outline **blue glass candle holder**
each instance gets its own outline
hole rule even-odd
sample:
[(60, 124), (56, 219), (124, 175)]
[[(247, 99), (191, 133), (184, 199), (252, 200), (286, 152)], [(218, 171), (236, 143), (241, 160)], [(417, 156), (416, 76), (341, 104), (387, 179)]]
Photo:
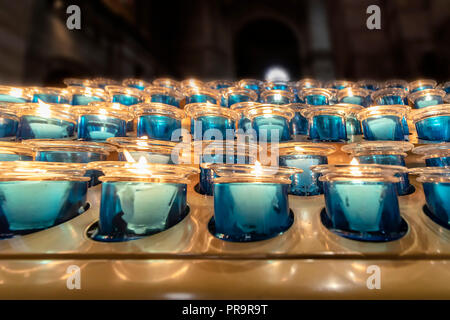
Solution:
[(419, 139), (437, 142), (450, 142), (450, 104), (441, 104), (443, 105), (432, 106), (413, 111), (412, 118), (416, 128), (417, 134)]
[(148, 82), (141, 79), (131, 78), (129, 78), (122, 81), (122, 86), (132, 88), (143, 91), (146, 87), (151, 85), (152, 84)]
[(371, 91), (376, 91), (380, 89), (381, 87), (380, 81), (372, 80), (366, 79), (368, 80), (361, 80), (357, 81), (356, 86), (356, 87), (364, 89)]
[(450, 93), (450, 81), (446, 81), (448, 82), (441, 83), (437, 88), (443, 90), (448, 94)]
[(119, 137), (115, 138), (109, 138), (107, 142), (114, 145), (118, 148), (118, 161), (139, 162), (139, 161), (144, 162), (144, 159), (147, 163), (166, 164), (178, 164), (183, 162), (183, 153), (187, 147), (185, 144), (163, 140), (159, 140), (144, 138)]
[(427, 167), (450, 167), (450, 143), (441, 143), (437, 144), (430, 144), (417, 147), (413, 149), (413, 153), (418, 154), (423, 156), (421, 160), (424, 160)]
[(312, 107), (302, 110), (301, 114), (308, 119), (309, 127), (308, 131), (309, 133), (309, 138), (314, 141), (325, 141), (342, 142), (347, 140), (346, 122), (346, 118), (348, 111), (348, 107), (341, 107), (333, 105), (334, 106), (318, 106)]
[(270, 104), (261, 104), (247, 108), (244, 112), (244, 116), (252, 121), (252, 128), (256, 137), (259, 142), (267, 142), (272, 143), (282, 141), (287, 141), (291, 139), (290, 134), (289, 123), (294, 116), (294, 111), (290, 108), (282, 106)]
[(238, 86), (244, 88), (252, 90), (258, 94), (258, 98), (262, 90), (264, 90), (264, 84), (262, 81), (255, 79), (243, 79), (238, 82)]
[(399, 79), (392, 79), (384, 82), (383, 87), (384, 88), (397, 89), (401, 89), (406, 92), (410, 91), (409, 90), (409, 84), (407, 81)]
[(159, 103), (144, 103), (137, 106), (136, 110), (137, 122), (137, 136), (142, 137), (144, 136), (152, 139), (172, 141), (179, 141), (181, 137), (182, 120), (186, 117), (184, 110), (178, 108), (170, 105)]
[(238, 242), (258, 241), (274, 237), (286, 231), (293, 224), (293, 216), (289, 214), (288, 189), (290, 182), (289, 176), (302, 171), (299, 169), (271, 167), (266, 167), (255, 165), (230, 165), (212, 165), (211, 167), (218, 176), (214, 181), (214, 217), (210, 224), (210, 231), (217, 237), (223, 240)]
[(153, 79), (152, 85), (158, 87), (164, 87), (175, 90), (180, 90), (181, 86), (179, 82), (173, 79), (167, 78), (159, 78), (154, 80)]
[(335, 106), (343, 108), (346, 110), (346, 120), (345, 118), (346, 125), (346, 129), (347, 137), (351, 140), (353, 136), (362, 135), (362, 126), (360, 121), (358, 120), (357, 115), (360, 111), (364, 109), (365, 108), (359, 105), (344, 103), (337, 103), (339, 104), (335, 104)]
[(318, 80), (307, 78), (297, 81), (296, 86), (298, 92), (302, 91), (303, 89), (312, 88), (320, 88), (321, 86), (321, 82)]
[(19, 122), (17, 130), (16, 137), (19, 140), (32, 139), (73, 139), (75, 136), (76, 120), (76, 116), (68, 105), (52, 104), (41, 104), (28, 103), (21, 105), (17, 105), (17, 110), (19, 117)]
[(320, 174), (311, 171), (310, 167), (315, 165), (328, 164), (328, 158), (326, 157), (336, 151), (336, 148), (330, 145), (304, 142), (279, 143), (279, 165), (283, 167), (294, 167), (302, 170), (302, 173), (297, 173), (291, 176), (290, 178), (292, 182), (289, 187), (289, 194), (300, 196), (311, 196), (323, 194), (323, 187), (322, 183), (319, 179)]
[(173, 106), (179, 108), (184, 97), (181, 93), (176, 90), (166, 87), (150, 86), (145, 89), (146, 97), (145, 102), (150, 103), (161, 103)]
[(293, 103), (285, 106), (291, 108), (294, 112), (294, 117), (291, 119), (290, 124), (290, 132), (292, 136), (297, 135), (307, 135), (308, 133), (308, 120), (301, 113), (301, 111), (309, 107), (308, 106), (308, 105), (300, 103)]
[(196, 140), (219, 140), (234, 139), (235, 137), (236, 124), (240, 117), (236, 111), (230, 109), (207, 103), (194, 103), (186, 106), (185, 110), (188, 116), (191, 120), (191, 133), (195, 141)]
[(251, 129), (252, 131), (252, 125), (250, 119), (246, 118), (244, 114), (245, 109), (251, 107), (259, 105), (259, 103), (257, 102), (239, 102), (241, 103), (232, 104), (230, 108), (238, 113), (240, 117), (238, 121), (237, 128), (245, 133), (250, 131)]
[(217, 90), (225, 89), (234, 86), (234, 82), (233, 81), (225, 80), (216, 80), (206, 83), (206, 85), (212, 89)]
[(0, 161), (30, 161), (34, 160), (35, 152), (28, 146), (21, 143), (6, 141), (0, 141)]
[(102, 103), (94, 103), (87, 106), (81, 106), (76, 109), (79, 115), (78, 128), (78, 139), (89, 141), (103, 142), (112, 137), (122, 137), (126, 136), (126, 123), (132, 119), (133, 119), (133, 114), (128, 111), (128, 107), (117, 103), (104, 102)]
[(100, 77), (96, 77), (98, 78), (94, 78), (93, 81), (98, 88), (105, 89), (106, 86), (119, 86), (121, 83), (118, 81), (112, 79)]
[(0, 205), (0, 237), (5, 238), (16, 235), (25, 234), (45, 229), (66, 221), (84, 212), (86, 204), (87, 185), (88, 177), (84, 177), (85, 169), (81, 164), (70, 164), (46, 163), (30, 161), (12, 161), (0, 163), (0, 191), (3, 200)]
[(435, 222), (444, 227), (450, 229), (450, 168), (446, 167), (428, 167), (426, 168), (416, 168), (411, 170), (411, 173), (420, 175), (418, 176), (417, 181), (422, 183), (426, 201), (426, 205), (424, 208), (425, 213)]
[(357, 116), (360, 121), (361, 121), (363, 130), (364, 138), (371, 141), (378, 140), (386, 140), (403, 141), (405, 138), (402, 120), (406, 115), (407, 111), (407, 107), (399, 105), (394, 106), (375, 106), (367, 108), (359, 112)]
[(264, 90), (276, 90), (287, 91), (291, 91), (291, 89), (288, 81), (280, 80), (275, 80), (273, 81), (268, 81), (264, 82), (263, 86)]
[(325, 88), (330, 88), (338, 90), (341, 90), (350, 87), (354, 87), (355, 85), (355, 83), (351, 81), (343, 80), (334, 80), (326, 83)]
[[(203, 88), (208, 88), (208, 86), (202, 81), (197, 79), (191, 78), (190, 79), (186, 79), (181, 81), (180, 84), (180, 90), (185, 94), (187, 90), (191, 89), (192, 88), (198, 88), (196, 89)], [(212, 90), (212, 89), (210, 90), (215, 91), (217, 90)]]
[(14, 87), (8, 86), (0, 86), (0, 102), (15, 103), (23, 103), (30, 102), (32, 98), (32, 96), (29, 91), (23, 88)]
[(76, 106), (85, 106), (91, 103), (96, 102), (105, 102), (109, 100), (109, 97), (106, 92), (102, 89), (98, 89), (79, 87), (72, 87), (68, 90), (72, 97), (71, 105)]
[(337, 98), (339, 103), (344, 103), (362, 106), (364, 107), (368, 106), (369, 102), (368, 100), (369, 96), (369, 91), (365, 89), (359, 88), (353, 88), (349, 87), (351, 88), (346, 88), (338, 91)]
[(68, 87), (77, 87), (94, 88), (98, 88), (98, 87), (97, 83), (93, 80), (88, 79), (72, 78), (65, 78), (63, 81), (64, 84)]
[(258, 100), (258, 95), (253, 90), (237, 87), (228, 87), (230, 88), (223, 89), (222, 92), (221, 102), (221, 106), (230, 108), (232, 106), (231, 105), (242, 102), (253, 102)]
[(430, 106), (438, 105), (444, 103), (444, 98), (446, 95), (445, 91), (438, 89), (427, 89), (423, 90), (417, 91), (408, 95), (408, 99), (412, 108), (419, 109)]
[(17, 131), (19, 122), (19, 118), (17, 115), (17, 109), (15, 103), (4, 102), (0, 102), (0, 140), (11, 140), (15, 138)]
[[(35, 153), (35, 161), (70, 163), (87, 163), (95, 161), (105, 161), (111, 152), (115, 152), (116, 148), (108, 144), (82, 141), (69, 141), (53, 140), (37, 139), (35, 140), (27, 140), (24, 144), (29, 145)], [(89, 186), (96, 186), (99, 182), (98, 178), (101, 174), (101, 172), (93, 170), (87, 170), (86, 175), (90, 177)]]
[(396, 185), (399, 179), (395, 175), (400, 172), (406, 172), (407, 168), (387, 165), (319, 165), (312, 168), (313, 172), (321, 173), (320, 181), (323, 180), (326, 210), (321, 216), (322, 222), (329, 230), (343, 237), (355, 240), (376, 242), (391, 241), (401, 238), (407, 231), (407, 225), (400, 215)]
[[(142, 91), (138, 89), (128, 87), (116, 86), (107, 86), (105, 89), (109, 96), (109, 101), (115, 103), (119, 103), (123, 105), (131, 107), (133, 109), (132, 107), (143, 102), (146, 97), (146, 94), (142, 93)], [(127, 122), (127, 132), (134, 132), (134, 121), (133, 119)]]
[(102, 171), (105, 175), (99, 178), (102, 182), (102, 191), (98, 229), (92, 238), (99, 241), (126, 241), (151, 235), (166, 230), (179, 222), (187, 215), (188, 209), (186, 201), (188, 177), (199, 172), (198, 169), (178, 165), (133, 163), (118, 161), (113, 162), (94, 162), (89, 164), (88, 168)]
[(429, 79), (425, 79), (423, 80), (419, 80), (413, 81), (409, 83), (409, 89), (410, 93), (414, 93), (415, 92), (429, 89), (433, 89), (437, 86), (437, 82), (434, 80)]
[[(364, 142), (350, 144), (342, 147), (342, 151), (350, 154), (359, 164), (369, 164), (392, 165), (406, 167), (405, 160), (408, 151), (412, 150), (413, 144), (407, 142), (397, 141), (368, 141)], [(397, 191), (400, 196), (411, 194), (414, 190), (414, 187), (410, 183), (408, 173), (400, 173), (396, 175), (400, 179), (397, 185)]]
[(281, 105), (289, 104), (294, 102), (295, 96), (293, 92), (285, 90), (278, 90), (272, 89), (274, 90), (265, 90), (261, 92), (260, 96), (260, 100), (264, 103), (270, 104)]
[(220, 102), (220, 95), (218, 91), (204, 87), (189, 87), (191, 88), (184, 89), (183, 92), (186, 97), (186, 104), (198, 103), (202, 103), (219, 104)]
[(38, 87), (33, 87), (28, 89), (32, 97), (32, 103), (38, 103), (39, 101), (47, 103), (64, 104), (69, 104), (71, 101), (71, 95), (68, 89), (55, 88), (43, 87), (42, 88)]
[(371, 95), (372, 105), (407, 105), (407, 91), (399, 88), (387, 88), (385, 89), (381, 89), (372, 93)]
[(302, 90), (298, 92), (298, 97), (300, 102), (303, 103), (314, 106), (329, 105), (333, 96), (333, 94), (330, 90), (321, 88), (308, 88)]
[(194, 141), (194, 154), (199, 156), (200, 172), (200, 176), (198, 188), (198, 192), (201, 194), (211, 196), (213, 195), (213, 179), (217, 176), (211, 168), (211, 164), (251, 164), (255, 163), (259, 149), (258, 145), (250, 143), (211, 140), (209, 141)]

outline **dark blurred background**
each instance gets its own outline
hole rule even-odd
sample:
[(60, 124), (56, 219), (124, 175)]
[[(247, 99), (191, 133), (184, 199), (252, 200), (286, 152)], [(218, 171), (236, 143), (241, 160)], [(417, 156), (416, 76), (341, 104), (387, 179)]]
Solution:
[[(412, 79), (422, 77), (449, 80), (450, 62), (450, 0), (444, 0), (277, 0), (206, 0), (178, 1), (162, 0), (157, 1), (123, 0), (74, 1), (56, 0), (0, 0), (0, 81), (4, 84), (60, 85), (64, 77), (94, 77), (101, 76), (119, 79), (134, 77), (145, 79), (167, 76), (179, 79), (194, 77), (205, 80), (218, 79), (263, 78), (269, 69), (277, 67), (286, 70), (292, 81), (308, 76), (323, 79), (399, 78)], [(66, 26), (66, 7), (75, 3), (81, 7), (81, 30), (68, 30)], [(381, 8), (381, 30), (368, 30), (366, 26), (366, 7), (374, 4)]]

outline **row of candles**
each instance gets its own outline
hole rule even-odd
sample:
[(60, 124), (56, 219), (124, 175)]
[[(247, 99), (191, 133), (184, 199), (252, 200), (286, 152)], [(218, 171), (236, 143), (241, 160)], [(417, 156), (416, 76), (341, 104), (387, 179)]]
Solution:
[[(413, 151), (425, 155), (427, 168), (406, 169), (404, 157), (414, 146), (404, 141), (409, 133), (407, 120), (412, 119), (420, 138), (434, 142), (449, 141), (450, 105), (444, 104), (449, 83), (437, 86), (436, 82), (424, 80), (415, 82), (389, 81), (383, 83), (338, 81), (325, 84), (310, 79), (292, 83), (243, 80), (236, 83), (221, 81), (206, 83), (196, 80), (174, 81), (170, 79), (157, 79), (150, 83), (134, 79), (124, 80), (122, 85), (106, 79), (88, 80), (66, 79), (67, 89), (0, 87), (1, 118), (0, 128), (4, 138), (15, 137), (24, 143), (2, 142), (0, 156), (1, 161), (22, 160), (37, 160), (4, 162), (2, 176), (4, 200), (2, 207), (4, 217), (0, 232), (4, 235), (20, 234), (49, 227), (68, 220), (86, 210), (86, 197), (88, 186), (103, 181), (99, 225), (93, 237), (98, 240), (113, 241), (129, 240), (162, 231), (181, 221), (189, 211), (186, 200), (189, 177), (200, 172), (199, 193), (214, 196), (214, 216), (210, 224), (210, 231), (219, 238), (234, 241), (250, 241), (270, 238), (287, 230), (293, 221), (288, 202), (288, 195), (307, 196), (325, 194), (326, 209), (322, 215), (322, 223), (335, 233), (348, 238), (370, 241), (393, 241), (406, 233), (408, 227), (400, 215), (398, 196), (413, 192), (407, 173), (416, 173), (423, 184), (427, 205), (424, 210), (435, 222), (448, 229), (450, 224), (450, 195), (449, 144), (445, 143), (417, 147)], [(291, 142), (292, 137), (307, 134), (312, 141), (347, 142), (347, 135), (362, 134), (366, 140), (379, 140), (346, 145), (341, 149), (351, 154), (358, 164), (329, 165), (327, 157), (337, 150), (333, 145), (309, 142)], [(184, 157), (175, 151), (192, 147), (199, 158), (200, 170), (183, 164)], [(269, 142), (270, 149), (279, 154), (272, 166), (260, 165), (262, 142)], [(190, 130), (196, 140), (173, 138), (186, 118), (191, 120)], [(238, 135), (252, 130), (256, 138), (239, 142)], [(133, 128), (133, 120), (137, 121), (136, 138), (123, 137)], [(107, 161), (108, 155), (117, 151), (120, 161)], [(76, 130), (79, 141), (59, 140), (74, 138)], [(42, 211), (38, 216), (34, 211), (38, 207)]]
[[(415, 148), (408, 142), (389, 141), (352, 143), (342, 146), (342, 151), (349, 153), (354, 160), (349, 164), (328, 164), (328, 157), (337, 151), (334, 145), (306, 142), (289, 142), (269, 145), (270, 153), (277, 155), (275, 163), (270, 166), (260, 164), (265, 154), (259, 145), (247, 142), (207, 141), (180, 143), (127, 137), (109, 139), (107, 143), (52, 140), (28, 140), (21, 143), (4, 141), (0, 144), (2, 209), (1, 231), (4, 237), (47, 228), (77, 216), (85, 210), (88, 187), (103, 181), (99, 225), (93, 239), (104, 241), (122, 241), (138, 238), (168, 229), (183, 219), (188, 212), (186, 197), (190, 176), (200, 174), (199, 183), (195, 189), (201, 194), (214, 197), (214, 218), (210, 224), (211, 232), (219, 238), (234, 241), (250, 241), (270, 238), (288, 229), (292, 223), (293, 217), (289, 210), (289, 195), (307, 197), (325, 195), (326, 209), (322, 215), (323, 224), (337, 234), (354, 239), (369, 241), (385, 241), (397, 239), (407, 232), (405, 221), (401, 218), (398, 197), (414, 193), (414, 187), (410, 184), (408, 173), (418, 174), (425, 193), (427, 204), (423, 211), (443, 228), (450, 228), (450, 143), (424, 145)], [(405, 165), (405, 157), (410, 150), (422, 156), (427, 167), (408, 169)], [(117, 152), (119, 161), (105, 161)], [(191, 161), (201, 167), (187, 165), (192, 157), (199, 159)]]

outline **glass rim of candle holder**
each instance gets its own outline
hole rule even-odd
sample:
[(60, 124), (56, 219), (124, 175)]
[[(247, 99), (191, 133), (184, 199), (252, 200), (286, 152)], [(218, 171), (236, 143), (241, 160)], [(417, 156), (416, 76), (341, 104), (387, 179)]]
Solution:
[(19, 142), (7, 141), (0, 141), (0, 153), (3, 154), (17, 154), (29, 156), (34, 157), (35, 153), (31, 147), (26, 145)]
[[(18, 87), (10, 86), (0, 85), (0, 94), (4, 94), (12, 96), (18, 98), (22, 98), (31, 101), (32, 97), (32, 95), (26, 87)], [(23, 103), (25, 102), (21, 102), (19, 103)]]
[(199, 117), (206, 116), (219, 116), (228, 118), (236, 121), (240, 118), (240, 114), (234, 110), (224, 107), (219, 106), (219, 105), (206, 102), (207, 103), (195, 103), (187, 104), (184, 109), (188, 117), (195, 119)]
[(450, 94), (447, 94), (444, 98), (443, 100), (445, 104), (450, 104)]
[(100, 89), (100, 85), (98, 84), (101, 84), (105, 86), (112, 85), (120, 85), (120, 81), (115, 80), (110, 78), (101, 77), (97, 77), (92, 80), (93, 81), (94, 81), (98, 88), (99, 87)]
[(104, 90), (108, 94), (110, 99), (108, 100), (112, 100), (112, 96), (117, 94), (122, 95), (131, 96), (139, 99), (143, 99), (145, 98), (145, 94), (140, 90), (135, 88), (122, 86), (113, 85), (111, 86), (107, 85)]
[[(170, 88), (169, 87), (150, 85), (152, 86), (147, 86), (143, 91), (147, 94), (145, 98), (148, 100), (155, 94), (161, 94), (171, 96), (181, 100), (185, 97), (184, 96), (181, 92), (176, 89)], [(150, 102), (152, 101), (147, 101)]]
[(206, 95), (212, 97), (218, 102), (219, 104), (221, 95), (219, 91), (217, 90), (212, 89), (208, 87), (188, 87), (182, 89), (182, 94), (183, 92), (184, 96), (189, 97), (195, 95)]
[[(296, 87), (298, 91), (300, 91), (307, 88), (320, 88), (322, 84), (321, 83), (319, 80), (311, 78), (305, 78), (300, 80), (295, 83), (295, 87)], [(313, 83), (313, 86), (305, 86), (306, 83)]]
[(403, 99), (407, 97), (408, 93), (404, 90), (399, 88), (384, 88), (379, 90), (378, 90), (371, 93), (370, 96), (372, 100), (373, 101), (377, 101), (378, 98), (388, 96), (399, 96)]
[(127, 78), (122, 81), (122, 86), (129, 87), (131, 86), (129, 85), (136, 85), (144, 88), (151, 85), (152, 84), (144, 80), (136, 78)]
[(98, 86), (95, 82), (95, 81), (91, 79), (75, 78), (67, 78), (63, 79), (63, 82), (66, 86), (71, 88), (81, 86), (81, 87), (90, 88), (95, 89), (93, 88), (98, 88)]
[(40, 94), (49, 94), (61, 96), (70, 101), (71, 97), (70, 89), (65, 88), (49, 87), (28, 87), (27, 89), (30, 93), (31, 95)]
[(42, 151), (59, 151), (64, 150), (98, 153), (108, 155), (112, 152), (116, 151), (117, 149), (115, 146), (104, 143), (92, 142), (88, 141), (72, 140), (40, 139), (28, 139), (30, 140), (25, 140), (21, 143), (30, 146), (35, 152)]
[(334, 115), (341, 116), (345, 118), (350, 112), (348, 107), (346, 106), (332, 105), (324, 105), (320, 106), (311, 106), (308, 108), (302, 110), (301, 112), (302, 116), (308, 119), (310, 119), (318, 115)]
[(227, 87), (232, 87), (234, 86), (234, 82), (230, 80), (213, 80), (205, 83), (206, 85), (212, 89), (216, 89), (217, 85), (224, 84), (229, 86)]
[[(362, 79), (364, 80), (359, 80), (355, 83), (355, 87), (356, 87), (371, 91), (375, 91), (381, 88), (381, 84), (379, 81), (371, 79)], [(364, 88), (364, 86), (368, 86), (366, 85), (372, 85), (376, 87), (376, 89), (372, 89), (374, 90)]]
[(258, 153), (262, 150), (260, 144), (247, 142), (248, 141), (239, 142), (239, 140), (234, 141), (226, 140), (198, 140), (190, 142), (193, 148), (194, 156), (200, 147), (202, 153), (197, 156), (203, 156), (206, 154), (213, 154), (211, 153), (206, 153), (209, 151), (214, 151), (214, 154), (219, 154), (243, 156), (248, 156), (255, 155), (255, 159)]
[(450, 157), (450, 142), (442, 142), (444, 143), (429, 144), (416, 147), (411, 151), (415, 154), (421, 155), (424, 156), (420, 159), (424, 160), (433, 158), (446, 157)]
[(342, 146), (341, 151), (348, 153), (355, 157), (367, 155), (396, 155), (407, 156), (407, 152), (412, 150), (415, 146), (411, 143), (403, 141), (363, 141)]
[(416, 181), (424, 183), (450, 183), (450, 167), (421, 167), (419, 168), (412, 168), (408, 170), (410, 174), (419, 175)]
[(357, 113), (366, 108), (360, 105), (347, 103), (337, 103), (332, 105), (340, 107), (348, 109), (347, 110), (347, 116), (351, 115), (356, 116)]
[(222, 89), (221, 93), (223, 97), (227, 99), (229, 96), (234, 94), (243, 95), (249, 96), (250, 99), (254, 101), (256, 101), (258, 97), (258, 96), (255, 91), (250, 89), (239, 87), (230, 87)]
[(134, 116), (129, 107), (119, 103), (107, 102), (100, 102), (96, 101), (94, 102), (90, 102), (89, 105), (75, 106), (73, 108), (77, 112), (79, 116), (90, 114), (92, 115), (109, 116), (115, 117), (124, 120), (128, 121), (134, 119)]
[[(401, 79), (391, 79), (384, 81), (384, 82), (382, 86), (383, 89), (399, 89), (405, 91), (409, 91), (409, 85), (408, 81)], [(401, 88), (400, 88), (397, 86), (401, 86)]]
[(213, 183), (267, 183), (288, 184), (292, 184), (291, 177), (292, 175), (302, 173), (302, 169), (291, 167), (267, 166), (263, 166), (256, 164), (212, 164), (208, 167), (215, 172), (217, 176), (213, 178)]
[(72, 106), (67, 104), (63, 104), (47, 103), (39, 102), (41, 103), (22, 103), (16, 104), (17, 110), (17, 115), (20, 117), (29, 115), (42, 117), (45, 118), (51, 118), (58, 119), (70, 122), (76, 125), (77, 121), (77, 115), (73, 112), (77, 110)]
[(92, 178), (85, 176), (87, 168), (86, 164), (80, 163), (47, 162), (37, 161), (2, 161), (0, 164), (0, 181), (50, 181), (54, 180), (59, 181), (88, 181)]
[(415, 100), (421, 97), (422, 96), (428, 96), (426, 95), (433, 96), (440, 96), (443, 98), (445, 97), (447, 93), (443, 90), (441, 89), (423, 89), (425, 90), (417, 91), (411, 93), (407, 96), (408, 100), (413, 104), (414, 104)]
[(366, 108), (365, 108), (357, 113), (357, 118), (359, 121), (363, 121), (368, 118), (375, 116), (391, 115), (396, 116), (400, 118), (407, 117), (410, 107), (403, 105), (376, 105)]
[(198, 79), (192, 78), (188, 79), (185, 79), (180, 82), (180, 88), (183, 92), (188, 90), (191, 89), (208, 89), (213, 90), (206, 86), (204, 82)]
[[(70, 87), (68, 88), (70, 95), (71, 93), (72, 97), (75, 95), (79, 95), (95, 97), (105, 100), (100, 102), (107, 102), (108, 99), (109, 101), (109, 96), (104, 90), (100, 88), (82, 87)], [(98, 102), (100, 101), (96, 101), (94, 102)]]
[(408, 87), (411, 92), (415, 90), (413, 89), (419, 88), (425, 85), (426, 86), (430, 86), (434, 89), (437, 85), (437, 81), (436, 81), (433, 79), (419, 79), (417, 80), (416, 80), (409, 82)]
[(286, 88), (288, 89), (283, 91), (292, 91), (292, 90), (289, 86), (289, 81), (285, 80), (267, 80), (263, 82), (264, 89), (267, 90), (280, 90), (278, 89), (271, 89), (279, 85), (284, 85), (289, 88)]
[(289, 90), (271, 89), (264, 89), (261, 93), (260, 95), (262, 100), (265, 100), (268, 96), (279, 95), (283, 97), (288, 98), (291, 103), (294, 100), (295, 96), (293, 92)]
[(370, 91), (366, 89), (357, 87), (349, 87), (342, 89), (337, 92), (337, 99), (340, 100), (345, 97), (352, 96), (361, 96), (364, 98), (365, 98), (370, 95)]
[(324, 88), (331, 88), (338, 89), (334, 87), (337, 85), (336, 84), (344, 85), (346, 87), (351, 87), (353, 86), (355, 82), (354, 81), (346, 80), (330, 80), (332, 81), (327, 81), (324, 86)]
[(116, 161), (95, 161), (87, 164), (87, 169), (100, 171), (105, 174), (99, 178), (100, 181), (107, 182), (112, 181), (116, 182), (121, 181), (133, 182), (164, 183), (178, 183), (187, 184), (190, 182), (189, 177), (200, 172), (199, 168), (183, 165), (147, 163), (138, 162)]
[(164, 77), (162, 78), (158, 78), (153, 80), (149, 86), (161, 87), (165, 87), (169, 86), (179, 89), (180, 87), (180, 82), (170, 78)]
[(286, 108), (285, 105), (280, 105), (263, 103), (261, 104), (246, 108), (244, 111), (244, 116), (252, 121), (254, 118), (262, 116), (280, 116), (284, 118), (289, 121), (294, 117), (295, 113), (291, 108)]
[(261, 89), (262, 89), (261, 86), (263, 86), (264, 82), (264, 81), (256, 79), (248, 78), (243, 78), (245, 79), (241, 79), (237, 82), (237, 86), (242, 87), (249, 84), (252, 85), (256, 85)]
[(14, 120), (18, 120), (18, 116), (17, 113), (18, 109), (17, 104), (19, 103), (5, 102), (0, 101), (0, 113), (1, 117), (5, 117), (5, 116)]
[(446, 88), (450, 88), (450, 81), (446, 81), (442, 83), (441, 83), (436, 86), (437, 89), (442, 89), (442, 90)]
[(333, 98), (334, 97), (334, 93), (330, 90), (327, 88), (305, 88), (301, 90), (300, 90), (297, 95), (298, 95), (299, 99), (304, 100), (306, 96), (315, 95), (326, 95), (329, 100)]
[(280, 142), (278, 145), (279, 156), (292, 155), (308, 155), (327, 156), (333, 153), (337, 150), (334, 146), (327, 144), (308, 142)]
[(243, 115), (243, 113), (246, 108), (258, 105), (262, 104), (261, 103), (254, 101), (246, 101), (244, 102), (239, 102), (231, 105), (230, 108), (230, 109), (240, 113)]
[(311, 171), (323, 175), (318, 179), (323, 182), (326, 181), (345, 181), (352, 180), (372, 182), (381, 182), (379, 181), (397, 183), (400, 181), (400, 177), (394, 176), (400, 173), (407, 173), (409, 169), (405, 167), (393, 165), (371, 164), (324, 164), (320, 165), (311, 166)]
[(125, 153), (125, 158), (132, 156), (127, 154), (123, 151), (139, 151), (154, 152), (166, 154), (171, 154), (174, 148), (181, 145), (181, 151), (185, 150), (184, 146), (188, 146), (190, 144), (187, 142), (177, 142), (144, 138), (126, 137), (112, 137), (107, 139), (107, 143), (111, 144), (117, 147), (117, 152), (121, 153)]
[(416, 109), (412, 111), (412, 121), (415, 123), (419, 122), (425, 119), (430, 117), (443, 116), (450, 116), (450, 104), (439, 104), (441, 105), (430, 106), (419, 109)]
[(173, 118), (177, 120), (181, 120), (186, 117), (186, 113), (184, 110), (171, 105), (166, 104), (157, 102), (150, 103), (141, 103), (134, 106), (135, 110), (134, 111), (136, 117), (147, 115), (158, 115), (167, 116)]

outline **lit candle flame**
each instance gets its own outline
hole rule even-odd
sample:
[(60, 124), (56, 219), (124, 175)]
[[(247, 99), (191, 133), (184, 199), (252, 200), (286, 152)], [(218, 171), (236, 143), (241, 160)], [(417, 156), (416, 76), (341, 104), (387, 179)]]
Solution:
[(50, 111), (51, 106), (48, 104), (44, 102), (39, 99), (38, 100), (38, 104), (39, 104), (36, 110), (37, 114), (42, 117), (49, 118), (51, 114), (51, 109)]
[(127, 151), (129, 150), (124, 149), (122, 152), (127, 162), (131, 162), (135, 163), (136, 162), (132, 155)]
[(9, 94), (12, 96), (17, 97), (21, 97), (23, 93), (23, 89), (19, 88), (13, 88), (11, 89)]
[(262, 173), (262, 168), (261, 164), (257, 159), (254, 165), (254, 169), (253, 167), (252, 174), (253, 174), (257, 176), (260, 176)]
[[(359, 168), (355, 167), (351, 167), (350, 170), (351, 174), (355, 176), (362, 176), (362, 173)], [(359, 164), (358, 160), (355, 158), (354, 157), (350, 163), (353, 166), (358, 166)]]

